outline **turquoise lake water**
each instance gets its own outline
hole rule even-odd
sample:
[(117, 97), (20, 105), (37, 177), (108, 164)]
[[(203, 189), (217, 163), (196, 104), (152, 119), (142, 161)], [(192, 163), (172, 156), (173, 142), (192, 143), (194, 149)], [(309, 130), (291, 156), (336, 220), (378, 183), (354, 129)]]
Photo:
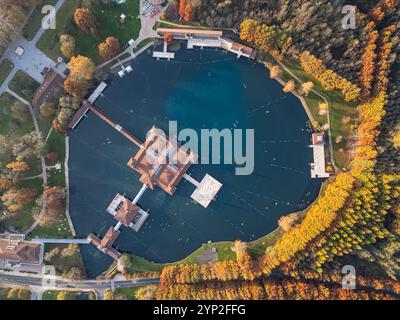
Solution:
[[(154, 125), (168, 131), (168, 120), (178, 121), (178, 128), (209, 129), (255, 129), (255, 169), (253, 175), (236, 177), (234, 165), (194, 165), (188, 170), (199, 182), (207, 172), (224, 184), (215, 202), (207, 209), (192, 203), (190, 196), (195, 187), (183, 179), (175, 195), (170, 197), (160, 189), (146, 191), (139, 204), (144, 210), (150, 210), (150, 217), (139, 233), (124, 227), (115, 247), (122, 252), (128, 252), (155, 262), (172, 262), (182, 259), (208, 241), (237, 240), (252, 241), (272, 231), (277, 227), (277, 220), (283, 215), (303, 209), (316, 198), (322, 181), (310, 179), (310, 164), (312, 160), (312, 150), (309, 146), (311, 132), (306, 114), (299, 100), (292, 95), (283, 93), (281, 85), (270, 79), (268, 72), (263, 65), (244, 59), (239, 60), (232, 54), (212, 49), (180, 50), (174, 61), (156, 61), (151, 56), (151, 52), (144, 53), (132, 62), (133, 72), (122, 79), (113, 76), (103, 96), (96, 101), (96, 106), (144, 142), (147, 131)], [(91, 232), (103, 237), (106, 230), (117, 222), (105, 210), (117, 193), (125, 194), (132, 199), (140, 189), (139, 175), (125, 164), (137, 152), (137, 148), (125, 138), (90, 112), (70, 135), (70, 167), (71, 215), (78, 237), (85, 237)], [(107, 268), (113, 260), (92, 246), (80, 246), (89, 277), (96, 276)]]

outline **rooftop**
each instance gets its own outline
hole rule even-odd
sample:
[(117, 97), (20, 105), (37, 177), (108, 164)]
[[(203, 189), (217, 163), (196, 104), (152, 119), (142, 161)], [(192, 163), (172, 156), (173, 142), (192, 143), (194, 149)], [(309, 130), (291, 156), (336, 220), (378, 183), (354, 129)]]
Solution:
[(222, 185), (221, 183), (209, 175), (207, 173), (191, 196), (191, 198), (204, 207), (207, 208), (211, 202), (211, 200), (212, 202), (220, 189), (221, 189)]
[(157, 133), (157, 128), (153, 127), (150, 131), (148, 136), (143, 146), (134, 157), (129, 160), (128, 165), (130, 167), (141, 174), (140, 181), (148, 186), (152, 191), (157, 185), (170, 195), (174, 194), (177, 186), (192, 163), (194, 162), (195, 158), (194, 154), (188, 152), (182, 147), (169, 141), (166, 137)]
[(55, 70), (52, 69), (45, 72), (44, 80), (37, 90), (34, 94), (32, 101), (32, 105), (34, 108), (38, 108), (45, 102), (54, 96), (57, 90), (61, 90), (63, 88), (64, 78)]
[(328, 178), (330, 174), (326, 172), (325, 154), (324, 135), (323, 133), (314, 133), (312, 136), (313, 145), (311, 146), (313, 149), (313, 153), (314, 161), (311, 165), (311, 174), (312, 178)]
[(37, 264), (41, 263), (41, 244), (21, 240), (21, 238), (16, 238), (11, 236), (0, 240), (0, 259), (8, 263), (32, 263)]
[(134, 204), (129, 200), (120, 194), (118, 193), (115, 197), (112, 202), (107, 209), (107, 213), (108, 212), (113, 215), (115, 219), (123, 224), (124, 226), (129, 227), (134, 218), (140, 211), (140, 207)]

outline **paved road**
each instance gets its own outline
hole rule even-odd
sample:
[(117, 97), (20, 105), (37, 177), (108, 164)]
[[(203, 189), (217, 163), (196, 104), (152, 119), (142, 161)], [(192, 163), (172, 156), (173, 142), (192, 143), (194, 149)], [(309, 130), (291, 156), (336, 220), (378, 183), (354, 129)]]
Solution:
[[(88, 280), (72, 282), (72, 281), (65, 280), (57, 276), (56, 279), (45, 289), (56, 289), (60, 290), (64, 289), (93, 290), (103, 290), (110, 289), (112, 285), (116, 288), (121, 287), (129, 287), (142, 286), (154, 284), (159, 284), (159, 279), (148, 279), (126, 280)], [(48, 278), (42, 276), (26, 274), (17, 275), (14, 273), (10, 273), (0, 272), (0, 281), (2, 284), (38, 287), (42, 288), (43, 281), (48, 284)]]

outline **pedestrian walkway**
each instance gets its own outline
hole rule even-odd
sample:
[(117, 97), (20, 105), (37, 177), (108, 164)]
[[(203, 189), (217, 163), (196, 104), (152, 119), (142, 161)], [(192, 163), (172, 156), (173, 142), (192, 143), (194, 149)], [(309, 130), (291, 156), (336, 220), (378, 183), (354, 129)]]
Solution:
[(33, 238), (32, 241), (34, 242), (38, 242), (44, 244), (89, 244), (89, 240), (85, 239), (57, 239), (39, 238)]

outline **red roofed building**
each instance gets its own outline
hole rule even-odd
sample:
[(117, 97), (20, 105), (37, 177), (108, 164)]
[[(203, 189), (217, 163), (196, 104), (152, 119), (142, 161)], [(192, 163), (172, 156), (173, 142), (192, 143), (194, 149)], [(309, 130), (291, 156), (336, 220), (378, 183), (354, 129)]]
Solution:
[(57, 67), (45, 71), (44, 76), (44, 80), (34, 94), (32, 101), (32, 105), (35, 109), (40, 107), (44, 102), (48, 101), (56, 95), (56, 93), (63, 90), (65, 76), (62, 72), (62, 66), (55, 65)]
[(41, 265), (43, 258), (43, 248), (42, 244), (28, 241), (24, 241), (24, 235), (5, 234), (0, 239), (0, 268), (9, 268), (14, 269), (14, 268), (23, 264)]
[(112, 246), (118, 237), (119, 237), (120, 233), (119, 231), (114, 229), (115, 228), (111, 226), (108, 230), (103, 239), (101, 239), (90, 233), (87, 239), (101, 251), (106, 254), (107, 254), (113, 258), (113, 259), (118, 260), (121, 256), (121, 255), (116, 249), (112, 248)]

